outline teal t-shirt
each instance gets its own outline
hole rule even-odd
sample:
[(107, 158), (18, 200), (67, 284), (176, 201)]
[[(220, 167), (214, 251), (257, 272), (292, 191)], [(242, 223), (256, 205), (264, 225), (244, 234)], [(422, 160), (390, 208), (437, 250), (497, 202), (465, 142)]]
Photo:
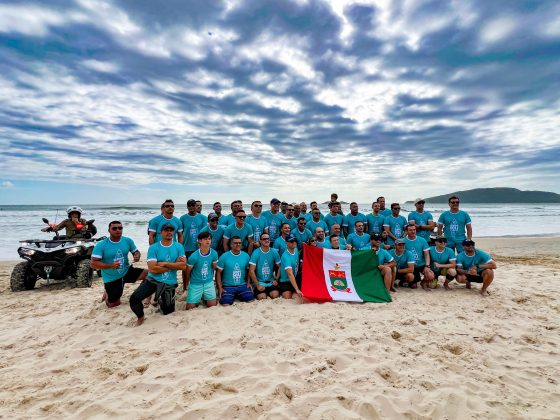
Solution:
[(198, 235), (203, 228), (207, 225), (207, 218), (201, 214), (197, 213), (196, 215), (192, 216), (185, 214), (181, 216), (180, 220), (182, 225), (183, 233), (183, 243), (185, 251), (193, 251), (197, 249)]
[(471, 219), (467, 212), (460, 210), (456, 213), (453, 213), (449, 210), (442, 213), (437, 222), (444, 225), (444, 230), (443, 228), (444, 235), (449, 241), (455, 244), (461, 244), (462, 241), (466, 239), (466, 225), (471, 223)]
[(222, 272), (222, 286), (227, 287), (243, 285), (247, 283), (246, 278), (246, 273), (250, 259), (249, 255), (245, 252), (241, 251), (238, 255), (233, 254), (230, 250), (221, 256), (218, 260), (217, 266)]
[(367, 224), (368, 234), (376, 233), (381, 234), (383, 231), (383, 226), (385, 218), (386, 217), (379, 213), (376, 215), (372, 214), (374, 213), (369, 213), (366, 217)]
[(456, 261), (456, 256), (454, 252), (451, 248), (445, 247), (443, 251), (439, 252), (435, 246), (431, 246), (429, 251), (430, 255), (430, 268), (435, 269), (434, 263), (444, 264), (448, 264), (452, 262), (452, 261)]
[[(162, 245), (161, 242), (157, 242), (148, 247), (147, 261), (168, 262), (176, 262), (179, 257), (184, 255), (184, 249), (182, 245), (174, 241), (171, 245), (167, 246)], [(157, 281), (172, 285), (177, 285), (177, 270), (171, 270), (164, 273), (155, 274), (149, 273), (149, 277)]]
[(252, 215), (247, 216), (246, 220), (246, 224), (248, 224), (253, 230), (253, 240), (260, 243), (260, 238), (265, 229), (267, 225), (267, 221), (262, 215), (257, 218)]
[(280, 275), (280, 282), (286, 282), (290, 281), (286, 271), (287, 268), (291, 268), (293, 273), (294, 277), (298, 274), (299, 257), (299, 253), (297, 249), (295, 249), (293, 254), (288, 250), (283, 254), (281, 258)]
[[(404, 216), (400, 215), (398, 217), (394, 217), (391, 215), (386, 217), (384, 221), (384, 226), (389, 226), (390, 230), (396, 238), (401, 238), (404, 233), (404, 229), (408, 222)], [(388, 236), (387, 239), (387, 245), (394, 245), (394, 240)]]
[(211, 248), (215, 250), (221, 249), (223, 236), (225, 231), (225, 228), (219, 224), (215, 230), (212, 230), (209, 225), (208, 225), (201, 229), (201, 232), (209, 232), (211, 236), (212, 239), (211, 244)]
[(406, 250), (411, 252), (415, 261), (415, 266), (422, 266), (426, 265), (426, 259), (425, 261), (424, 251), (429, 251), (429, 246), (425, 239), (421, 237), (417, 236), (414, 240), (411, 240), (407, 237), (403, 238), (405, 245)]
[(174, 226), (175, 229), (173, 237), (173, 241), (177, 241), (177, 233), (183, 231), (183, 227), (178, 217), (172, 216), (171, 220), (166, 218), (161, 214), (150, 220), (148, 230), (150, 232), (155, 232), (155, 243), (156, 243), (162, 240), (161, 233), (161, 227), (165, 223), (169, 223)]
[(260, 285), (267, 287), (271, 285), (274, 278), (274, 267), (280, 264), (280, 257), (277, 250), (272, 248), (265, 252), (260, 248), (258, 248), (252, 253), (249, 264), (251, 265), (255, 265), (255, 274)]
[[(433, 217), (431, 213), (427, 211), (420, 213), (416, 211), (411, 211), (408, 216), (408, 221), (415, 221), (417, 225), (427, 225), (429, 221), (433, 221)], [(423, 237), (427, 242), (430, 238), (430, 231), (424, 230), (419, 230), (417, 227), (417, 236)]]
[(307, 222), (307, 228), (311, 231), (312, 235), (315, 235), (315, 231), (317, 227), (321, 227), (325, 232), (326, 233), (328, 233), (328, 227), (326, 223), (322, 220), (320, 220), (316, 222), (312, 219)]
[(297, 228), (297, 218), (294, 217), (288, 218), (284, 215), (283, 214), (283, 218), (282, 223), (287, 223), (290, 225), (290, 229), (293, 230)]
[(249, 241), (247, 239), (252, 238), (253, 234), (253, 230), (252, 230), (251, 226), (246, 223), (245, 222), (242, 228), (238, 228), (235, 224), (228, 226), (225, 230), (223, 237), (228, 240), (235, 236), (239, 236), (242, 241), (242, 248), (247, 249)]
[(382, 248), (379, 248), (377, 252), (378, 259), (379, 261), (379, 265), (383, 265), (392, 261), (393, 261), (393, 258), (390, 253), (386, 250)]
[[(313, 218), (312, 213), (310, 212), (308, 213), (307, 213), (303, 216), (305, 217), (307, 222), (311, 221)], [(321, 212), (319, 215), (319, 220), (324, 220), (324, 216)]]
[(343, 226), (347, 227), (349, 235), (355, 232), (355, 223), (359, 221), (363, 222), (365, 225), (367, 222), (367, 220), (364, 214), (363, 214), (359, 212), (355, 216), (350, 213), (345, 216), (344, 215)]
[(278, 251), (280, 258), (287, 249), (287, 244), (286, 242), (282, 236), (280, 236), (274, 241), (273, 248)]
[(213, 249), (208, 250), (210, 251), (204, 256), (199, 248), (188, 258), (187, 265), (193, 268), (190, 275), (190, 282), (194, 284), (201, 284), (213, 282), (214, 274), (213, 263), (218, 261), (218, 253)]
[(218, 221), (218, 225), (223, 226), (224, 228), (228, 226), (228, 220), (230, 215), (223, 215), (223, 214), (219, 217)]
[(120, 279), (125, 276), (129, 269), (129, 265), (128, 254), (136, 252), (137, 248), (132, 239), (122, 236), (119, 242), (114, 242), (107, 238), (97, 243), (94, 248), (92, 254), (92, 258), (96, 258), (100, 259), (102, 263), (109, 264), (119, 261), (121, 266), (117, 269), (101, 269), (103, 283), (108, 283)]
[(327, 230), (330, 232), (332, 225), (337, 224), (339, 224), (342, 229), (343, 224), (344, 216), (337, 214), (333, 216), (330, 212), (324, 218), (324, 222), (326, 223), (328, 228)]
[[(475, 248), (474, 255), (468, 256), (464, 251), (457, 255), (456, 260), (457, 266), (461, 267), (464, 270), (469, 270), (473, 266), (487, 263), (493, 260), (490, 255), (484, 251)], [(477, 268), (477, 273), (480, 273), (485, 269)]]
[(272, 244), (280, 235), (280, 228), (283, 221), (284, 215), (280, 212), (274, 214), (269, 210), (262, 213), (262, 215), (265, 219), (267, 223), (268, 231)]
[(329, 249), (331, 245), (330, 244), (330, 240), (329, 242), (328, 237), (325, 237), (325, 238), (322, 242), (317, 239), (316, 246), (322, 248)]
[(366, 233), (362, 233), (362, 235), (359, 235), (355, 232), (349, 235), (347, 239), (347, 243), (351, 245), (353, 249), (357, 250), (366, 249), (370, 244), (370, 235)]
[(408, 268), (408, 264), (411, 263), (415, 264), (414, 263), (415, 261), (413, 256), (411, 252), (405, 249), (403, 253), (400, 256), (396, 254), (396, 250), (392, 248), (389, 252), (390, 254), (396, 262), (396, 269), (403, 269)]
[(383, 215), (385, 218), (392, 215), (392, 211), (388, 208), (383, 209), (385, 210), (380, 210), (379, 214)]
[[(339, 249), (342, 250), (346, 250), (345, 245), (346, 247), (347, 242), (346, 239), (340, 236), (339, 237)], [(330, 234), (329, 236), (325, 238), (325, 244), (324, 248), (328, 249), (332, 249), (332, 246), (330, 240)]]
[(307, 241), (312, 235), (311, 231), (308, 229), (306, 227), (302, 233), (298, 228), (294, 229), (291, 233), (296, 239), (298, 243), (298, 249), (301, 249), (304, 243), (308, 242)]

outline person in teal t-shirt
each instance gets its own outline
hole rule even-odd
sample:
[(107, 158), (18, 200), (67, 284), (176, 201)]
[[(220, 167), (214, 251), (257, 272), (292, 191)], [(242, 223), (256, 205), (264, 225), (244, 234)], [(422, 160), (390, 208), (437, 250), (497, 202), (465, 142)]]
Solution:
[(227, 251), (230, 249), (230, 239), (236, 236), (241, 238), (242, 242), (242, 249), (250, 254), (252, 253), (253, 247), (253, 231), (250, 225), (245, 222), (246, 214), (244, 210), (240, 210), (235, 214), (236, 223), (227, 227), (225, 230), (223, 237), (223, 242), (224, 250)]
[(434, 278), (436, 281), (440, 275), (444, 275), (446, 279), (444, 283), (444, 288), (449, 291), (449, 282), (453, 280), (457, 274), (456, 269), (456, 256), (453, 250), (446, 246), (447, 238), (443, 237), (437, 237), (435, 240), (435, 246), (430, 247), (430, 259), (431, 263), (430, 267), (434, 273)]
[[(358, 205), (355, 201), (350, 204), (350, 213), (345, 216), (343, 222), (342, 226), (346, 237), (350, 234), (355, 232), (355, 226), (356, 222), (360, 221), (367, 225), (367, 220), (364, 214), (360, 213)], [(369, 237), (368, 239), (368, 246), (369, 244)]]
[(368, 248), (370, 244), (370, 235), (364, 232), (365, 227), (363, 221), (355, 221), (355, 232), (350, 234), (347, 239), (347, 243), (351, 246), (353, 250), (359, 250)]
[(161, 214), (151, 219), (148, 226), (149, 244), (151, 245), (161, 240), (161, 228), (164, 224), (169, 223), (173, 225), (175, 229), (173, 240), (183, 244), (183, 229), (179, 218), (174, 216), (174, 212), (175, 206), (173, 200), (167, 199), (161, 205)]
[(313, 235), (311, 231), (306, 227), (307, 223), (306, 218), (301, 215), (298, 220), (297, 228), (291, 231), (292, 235), (295, 236), (298, 243), (298, 250), (301, 251), (303, 247), (303, 244), (307, 242)]
[(210, 213), (208, 216), (208, 225), (201, 229), (201, 233), (206, 232), (210, 233), (211, 237), (211, 248), (217, 251), (219, 257), (223, 252), (223, 237), (225, 230), (224, 226), (219, 225), (219, 219), (216, 213)]
[(434, 274), (430, 268), (430, 263), (429, 246), (425, 239), (417, 236), (416, 225), (407, 225), (406, 231), (407, 236), (403, 238), (406, 250), (411, 252), (415, 260), (414, 273), (415, 278), (414, 283), (420, 282), (421, 287), (426, 290), (434, 279)]
[(190, 198), (187, 202), (187, 207), (188, 213), (181, 216), (180, 219), (184, 235), (184, 249), (187, 259), (197, 248), (197, 239), (200, 232), (207, 224), (207, 218), (201, 214), (196, 212), (196, 200)]
[(129, 265), (128, 254), (133, 254), (134, 262), (138, 262), (140, 258), (140, 253), (132, 239), (123, 236), (123, 226), (121, 222), (117, 221), (112, 221), (108, 226), (109, 237), (97, 243), (93, 250), (90, 264), (92, 269), (97, 270), (101, 270), (102, 278), (105, 290), (102, 299), (109, 308), (120, 305), (125, 283), (133, 283), (139, 280), (143, 280), (147, 274), (146, 270)]
[(277, 198), (273, 198), (270, 203), (271, 209), (262, 213), (265, 218), (267, 222), (267, 230), (270, 236), (272, 244), (280, 235), (280, 227), (282, 223), (284, 218), (283, 214), (279, 211), (281, 202)]
[(374, 250), (378, 258), (378, 268), (383, 278), (386, 289), (393, 292), (395, 291), (393, 283), (393, 268), (395, 264), (393, 257), (389, 253), (389, 252), (381, 247), (382, 235), (373, 233), (370, 237), (370, 249)]
[(283, 218), (283, 223), (288, 223), (290, 226), (291, 230), (293, 230), (297, 228), (297, 219), (294, 215), (295, 210), (293, 205), (289, 204), (286, 209), (286, 213)]
[(339, 224), (342, 228), (343, 224), (344, 216), (343, 216), (337, 212), (340, 206), (340, 203), (336, 202), (329, 203), (330, 211), (324, 218), (324, 222), (327, 224), (327, 228), (326, 232), (329, 233), (331, 232), (331, 228), (333, 224)]
[(383, 226), (385, 218), (385, 216), (380, 213), (380, 204), (377, 202), (372, 202), (372, 213), (366, 214), (367, 228), (367, 233), (371, 235), (371, 234), (375, 233), (382, 234), (384, 230)]
[(194, 309), (201, 300), (205, 300), (208, 307), (217, 305), (216, 294), (214, 282), (214, 275), (218, 259), (218, 255), (216, 251), (211, 248), (212, 239), (209, 232), (201, 232), (197, 239), (199, 248), (188, 258), (186, 272), (188, 286), (186, 310)]
[(255, 250), (251, 256), (249, 264), (249, 274), (254, 286), (254, 293), (258, 300), (266, 299), (267, 296), (273, 299), (279, 297), (279, 293), (277, 280), (278, 276), (278, 270), (280, 263), (280, 257), (277, 250), (270, 247), (270, 237), (268, 233), (264, 233), (261, 237), (261, 247)]
[(292, 235), (290, 235), (286, 238), (287, 248), (286, 252), (282, 255), (280, 265), (280, 277), (278, 285), (279, 292), (283, 298), (291, 299), (293, 294), (295, 293), (302, 297), (302, 294), (296, 281), (296, 277), (298, 273), (299, 265), (299, 254), (297, 248), (297, 239)]
[(384, 228), (387, 235), (387, 244), (392, 246), (397, 238), (401, 238), (405, 233), (405, 228), (408, 223), (405, 217), (400, 214), (400, 207), (399, 203), (391, 203), (391, 210), (392, 214), (386, 217), (384, 221)]
[(425, 201), (418, 197), (415, 201), (416, 210), (409, 213), (408, 218), (409, 224), (414, 224), (417, 229), (417, 236), (424, 238), (428, 243), (430, 240), (430, 235), (436, 226), (436, 224), (433, 220), (433, 215), (429, 212), (424, 210)]
[(250, 259), (249, 254), (241, 250), (242, 244), (241, 238), (237, 236), (233, 236), (230, 241), (231, 245), (231, 250), (224, 253), (218, 260), (217, 267), (216, 281), (218, 289), (218, 295), (221, 305), (232, 305), (236, 297), (243, 302), (249, 302), (255, 299), (253, 292), (247, 279), (247, 271)]
[(444, 236), (448, 239), (447, 246), (455, 250), (459, 253), (462, 252), (462, 241), (466, 239), (472, 240), (472, 230), (471, 219), (468, 213), (459, 209), (460, 199), (456, 196), (451, 196), (448, 200), (450, 210), (443, 212), (438, 219), (438, 224), (437, 235), (441, 236), (443, 231)]
[(246, 223), (252, 228), (253, 232), (253, 247), (257, 249), (260, 245), (260, 237), (265, 231), (267, 227), (267, 221), (262, 214), (262, 205), (261, 201), (257, 200), (251, 204), (251, 213), (246, 219)]
[(403, 287), (416, 284), (414, 282), (414, 267), (415, 261), (411, 252), (405, 249), (405, 243), (402, 238), (398, 238), (394, 244), (394, 248), (389, 251), (390, 255), (395, 259), (395, 267), (393, 267), (393, 286), (397, 280), (399, 280), (399, 286)]
[(465, 284), (470, 290), (472, 282), (478, 283), (482, 283), (482, 287), (480, 291), (481, 296), (485, 296), (490, 293), (486, 290), (494, 278), (494, 270), (498, 267), (489, 254), (481, 250), (475, 248), (475, 242), (467, 239), (462, 242), (463, 252), (457, 255), (456, 261), (458, 274), (456, 278), (459, 283)]

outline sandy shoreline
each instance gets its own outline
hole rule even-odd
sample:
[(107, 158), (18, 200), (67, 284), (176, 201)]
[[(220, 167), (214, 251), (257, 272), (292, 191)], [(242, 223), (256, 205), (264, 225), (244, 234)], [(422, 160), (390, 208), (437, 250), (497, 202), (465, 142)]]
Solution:
[(560, 416), (559, 356), (560, 300), (556, 285), (560, 277), (558, 238), (479, 238), (476, 245), (496, 255), (499, 266), (491, 297), (484, 298), (455, 284), (453, 292), (400, 290), (392, 304), (297, 304), (292, 301), (277, 300), (177, 313), (164, 317), (149, 310), (145, 326), (132, 329), (133, 316), (127, 303), (134, 286), (126, 288), (123, 306), (108, 311), (99, 301), (103, 286), (97, 278), (92, 289), (45, 288), (14, 294), (9, 291), (9, 274), (15, 262), (0, 262), (0, 333), (0, 417), (103, 417), (150, 418), (166, 415), (172, 418), (233, 418), (556, 418)]

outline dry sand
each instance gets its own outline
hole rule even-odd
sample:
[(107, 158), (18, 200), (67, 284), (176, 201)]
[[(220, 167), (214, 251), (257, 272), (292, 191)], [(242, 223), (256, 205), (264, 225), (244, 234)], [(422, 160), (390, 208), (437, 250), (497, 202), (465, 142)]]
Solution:
[(92, 289), (46, 288), (16, 294), (9, 291), (9, 274), (15, 262), (0, 264), (0, 417), (104, 418), (111, 416), (130, 418), (291, 418), (560, 418), (560, 299), (558, 291), (560, 273), (558, 237), (477, 240), (477, 245), (495, 253), (499, 267), (488, 299), (455, 284), (453, 291), (399, 290), (391, 304), (300, 304), (282, 299), (177, 313), (164, 317), (149, 308), (146, 322), (141, 328), (131, 328), (134, 318), (127, 301), (134, 286), (127, 286), (123, 306), (110, 310), (99, 302), (103, 285), (97, 278)]

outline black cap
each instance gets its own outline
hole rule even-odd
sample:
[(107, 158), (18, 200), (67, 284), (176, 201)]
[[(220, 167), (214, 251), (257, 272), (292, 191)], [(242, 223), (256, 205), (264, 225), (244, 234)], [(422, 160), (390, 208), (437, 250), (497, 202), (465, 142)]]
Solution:
[(465, 246), (474, 246), (475, 244), (475, 242), (471, 240), (467, 239), (465, 239), (464, 241), (463, 239), (462, 245)]
[(172, 224), (167, 222), (168, 223), (164, 223), (161, 227), (160, 232), (169, 228), (172, 228), (170, 229), (175, 230), (175, 228)]
[(442, 236), (439, 236), (435, 238), (435, 242), (442, 242), (447, 243), (447, 238)]
[(215, 220), (219, 220), (219, 218), (217, 214), (215, 213), (209, 213), (208, 216), (208, 221)]
[(382, 239), (382, 235), (378, 233), (373, 233), (370, 238), (370, 240), (380, 240)]
[(269, 202), (272, 204), (279, 204), (280, 202), (280, 200), (276, 198), (274, 198)]
[(196, 200), (192, 199), (189, 199), (187, 202), (187, 207), (191, 207), (196, 206)]

